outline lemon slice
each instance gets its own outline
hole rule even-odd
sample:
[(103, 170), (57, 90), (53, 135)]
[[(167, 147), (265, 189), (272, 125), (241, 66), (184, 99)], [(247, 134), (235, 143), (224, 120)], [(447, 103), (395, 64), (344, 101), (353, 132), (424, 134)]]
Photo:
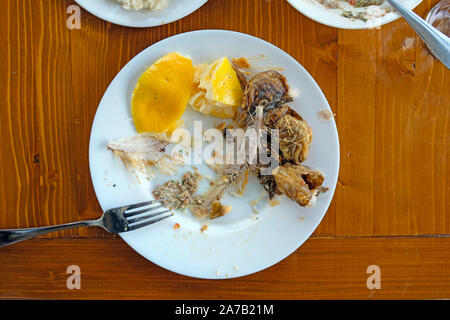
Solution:
[(192, 96), (190, 102), (194, 109), (202, 113), (224, 118), (232, 118), (236, 112), (237, 108), (241, 105), (243, 91), (237, 75), (228, 59), (224, 57), (209, 64), (202, 64), (195, 67), (194, 82), (194, 88), (192, 92)]
[(217, 64), (212, 79), (213, 99), (218, 102), (235, 107), (240, 106), (242, 97), (242, 89), (236, 73), (233, 68), (231, 64), (227, 58), (222, 58)]
[(161, 133), (173, 128), (180, 119), (184, 112), (191, 94), (194, 71), (191, 60), (177, 53), (170, 53), (157, 61), (144, 72), (139, 79), (133, 93), (131, 106), (133, 119), (136, 129), (139, 133), (148, 132), (154, 132)]

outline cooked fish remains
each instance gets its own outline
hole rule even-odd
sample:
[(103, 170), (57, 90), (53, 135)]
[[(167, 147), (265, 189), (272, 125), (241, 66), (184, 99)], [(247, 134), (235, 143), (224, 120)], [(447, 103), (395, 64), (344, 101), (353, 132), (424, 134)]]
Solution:
[(324, 180), (323, 175), (319, 172), (311, 170), (309, 167), (301, 165), (287, 164), (279, 166), (277, 169), (275, 169), (273, 174), (277, 189), (282, 193), (302, 206), (307, 206), (313, 204), (316, 196), (322, 192), (324, 192), (328, 189), (321, 186)]
[(244, 97), (242, 107), (242, 109), (252, 113), (257, 106), (263, 106), (265, 111), (273, 109), (286, 102), (292, 101), (292, 97), (290, 97), (288, 93), (289, 89), (285, 77), (276, 71), (268, 70), (257, 74), (248, 82), (244, 92)]
[[(271, 199), (277, 194), (284, 194), (302, 206), (311, 206), (315, 201), (315, 197), (328, 189), (322, 186), (324, 179), (322, 174), (301, 164), (307, 159), (313, 136), (311, 129), (303, 118), (286, 104), (294, 99), (289, 94), (289, 88), (283, 75), (272, 70), (259, 73), (249, 80), (245, 89), (241, 113), (237, 116), (243, 128), (255, 127), (266, 132), (268, 136), (268, 143), (273, 144), (275, 138), (270, 132), (275, 129), (279, 130), (278, 141), (279, 148), (278, 165), (269, 175), (261, 173), (266, 166), (259, 164), (252, 166), (252, 172), (258, 176), (259, 180)], [(272, 148), (266, 146), (267, 154), (270, 155)], [(258, 111), (262, 109), (262, 120)]]
[(235, 120), (241, 125), (247, 125), (255, 118), (256, 106), (262, 106), (265, 112), (275, 108), (285, 103), (292, 101), (292, 98), (289, 94), (289, 87), (284, 76), (277, 72), (272, 70), (268, 70), (257, 74), (247, 82), (243, 95), (242, 103), (240, 112), (237, 115)]
[(210, 219), (214, 219), (224, 215), (231, 211), (231, 207), (223, 207), (219, 201), (226, 191), (232, 191), (245, 181), (245, 175), (246, 169), (245, 165), (233, 164), (225, 164), (219, 171), (217, 177), (211, 183), (211, 185), (205, 193), (198, 197), (199, 200), (196, 205), (191, 206), (191, 211), (196, 217), (200, 218), (209, 216)]
[(177, 171), (177, 167), (170, 157), (165, 154), (165, 148), (171, 143), (165, 134), (149, 133), (143, 133), (130, 137), (113, 141), (111, 141), (106, 147), (122, 160), (127, 169), (135, 174), (138, 180), (137, 172), (141, 173), (145, 178), (149, 179), (153, 177), (156, 171), (160, 171), (167, 174), (173, 174)]
[[(277, 194), (284, 194), (301, 206), (312, 206), (317, 196), (329, 189), (322, 186), (324, 179), (323, 174), (302, 164), (307, 160), (313, 137), (312, 130), (304, 119), (286, 104), (293, 100), (285, 76), (274, 70), (261, 72), (248, 79), (245, 74), (236, 70), (240, 83), (244, 85), (242, 103), (234, 119), (241, 129), (252, 129), (257, 133), (256, 143), (244, 145), (247, 157), (243, 163), (232, 161), (214, 168), (216, 176), (205, 193), (197, 195), (199, 180), (201, 176), (197, 173), (186, 172), (181, 181), (171, 180), (155, 189), (153, 193), (156, 198), (165, 199), (164, 206), (176, 209), (184, 209), (188, 207), (196, 217), (214, 219), (228, 214), (232, 208), (221, 204), (220, 200), (226, 191), (242, 197), (250, 173), (256, 176), (271, 200)], [(153, 173), (152, 166), (172, 176), (178, 167), (163, 151), (171, 143), (165, 134), (144, 133), (130, 138), (110, 142), (108, 148), (122, 159), (127, 168), (134, 172), (139, 172), (150, 178)], [(261, 155), (272, 160), (270, 166), (261, 160)], [(231, 136), (225, 131), (225, 137), (227, 144)], [(261, 139), (264, 135), (268, 139)], [(241, 150), (242, 145), (236, 148)]]
[[(230, 208), (224, 208), (219, 201), (226, 190), (235, 189), (244, 184), (245, 178), (249, 171), (256, 175), (271, 199), (277, 194), (284, 194), (301, 206), (310, 206), (314, 204), (317, 195), (328, 190), (322, 186), (324, 179), (322, 174), (302, 164), (307, 159), (313, 136), (311, 129), (303, 118), (286, 104), (294, 99), (289, 94), (289, 87), (284, 76), (274, 70), (259, 73), (249, 80), (243, 78), (240, 83), (246, 83), (243, 95), (243, 103), (235, 118), (236, 122), (245, 130), (251, 128), (256, 130), (260, 140), (258, 144), (266, 155), (274, 157), (279, 165), (269, 175), (265, 170), (268, 166), (256, 161), (256, 165), (248, 161), (247, 165), (226, 164), (217, 172), (218, 176), (208, 191), (199, 197), (200, 203), (190, 206), (194, 216), (216, 218), (228, 213)], [(278, 141), (278, 154), (272, 154), (272, 146), (276, 137), (270, 133), (275, 129), (279, 130)], [(256, 152), (256, 146), (249, 146), (249, 159), (253, 159)], [(267, 141), (262, 141), (260, 131), (265, 131), (268, 137)]]
[(279, 144), (282, 157), (285, 162), (291, 162), (297, 164), (299, 164), (305, 161), (308, 155), (309, 149), (313, 136), (311, 129), (302, 117), (288, 106), (283, 106), (268, 112), (265, 118), (265, 123), (268, 128), (279, 129)]
[(176, 210), (183, 209), (194, 203), (199, 203), (200, 200), (196, 197), (194, 197), (194, 193), (198, 190), (198, 185), (200, 177), (198, 174), (189, 172), (183, 175), (181, 182), (175, 180), (171, 180), (160, 186), (156, 188), (153, 192), (156, 199), (164, 199), (163, 202), (164, 206), (172, 208)]

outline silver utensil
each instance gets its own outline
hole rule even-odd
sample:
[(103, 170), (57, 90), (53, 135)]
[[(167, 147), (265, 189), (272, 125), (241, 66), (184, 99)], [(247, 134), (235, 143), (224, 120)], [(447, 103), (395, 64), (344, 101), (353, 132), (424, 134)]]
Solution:
[(57, 231), (74, 228), (88, 226), (94, 226), (101, 227), (113, 234), (131, 231), (147, 226), (171, 217), (174, 214), (163, 215), (172, 210), (164, 208), (162, 202), (163, 200), (159, 199), (121, 207), (111, 209), (105, 212), (99, 220), (93, 220), (76, 222), (59, 225), (35, 228), (15, 229), (0, 229), (0, 247), (6, 246), (11, 244), (38, 236)]
[(397, 0), (387, 0), (390, 5), (396, 9), (399, 13), (407, 22), (417, 33), (427, 45), (431, 53), (439, 60), (450, 70), (450, 38), (426, 22), (420, 17), (411, 10), (406, 7), (401, 1)]

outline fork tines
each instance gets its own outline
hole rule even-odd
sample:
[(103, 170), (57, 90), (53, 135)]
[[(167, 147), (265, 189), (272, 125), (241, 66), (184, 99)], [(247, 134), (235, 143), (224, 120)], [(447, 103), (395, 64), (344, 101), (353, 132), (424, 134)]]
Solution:
[[(166, 209), (161, 202), (165, 200), (156, 200), (148, 201), (128, 206), (124, 212), (124, 216), (128, 223), (128, 231), (130, 231), (147, 226), (171, 217), (173, 213), (163, 216), (162, 215), (171, 211), (171, 209)], [(133, 210), (138, 209), (140, 210)]]

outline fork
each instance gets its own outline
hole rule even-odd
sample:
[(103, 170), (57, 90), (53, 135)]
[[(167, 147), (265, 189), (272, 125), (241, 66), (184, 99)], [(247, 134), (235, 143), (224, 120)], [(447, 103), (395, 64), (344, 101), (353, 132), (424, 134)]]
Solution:
[(101, 227), (113, 234), (126, 232), (136, 230), (149, 225), (159, 222), (172, 216), (174, 214), (165, 215), (170, 209), (159, 211), (163, 206), (164, 199), (160, 199), (114, 208), (104, 212), (101, 218), (96, 220), (81, 221), (59, 225), (35, 228), (15, 229), (0, 229), (0, 247), (6, 246), (15, 243), (49, 233), (62, 230), (87, 226), (94, 226)]

